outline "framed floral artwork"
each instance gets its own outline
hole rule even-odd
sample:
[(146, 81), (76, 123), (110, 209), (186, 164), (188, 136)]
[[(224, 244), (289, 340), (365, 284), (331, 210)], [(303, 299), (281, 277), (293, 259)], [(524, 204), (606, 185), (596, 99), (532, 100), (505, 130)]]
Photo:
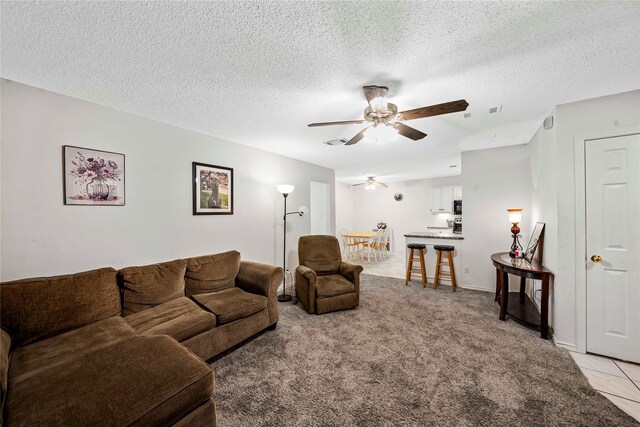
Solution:
[(193, 207), (193, 215), (212, 215), (221, 214), (232, 215), (234, 203), (233, 192), (234, 181), (232, 168), (193, 162), (192, 167)]
[(64, 205), (111, 206), (125, 206), (125, 155), (117, 153), (65, 145), (63, 149), (64, 179)]

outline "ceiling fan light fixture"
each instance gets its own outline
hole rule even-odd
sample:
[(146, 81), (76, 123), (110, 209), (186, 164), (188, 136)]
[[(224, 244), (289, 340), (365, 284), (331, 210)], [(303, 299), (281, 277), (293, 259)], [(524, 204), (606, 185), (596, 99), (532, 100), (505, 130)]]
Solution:
[(370, 108), (371, 106), (372, 111), (380, 115), (381, 114), (387, 114), (388, 110), (387, 98), (382, 96), (379, 96), (374, 98), (369, 102)]
[(398, 130), (393, 127), (382, 124), (377, 124), (365, 130), (365, 137), (369, 140), (379, 142), (391, 141), (397, 138), (398, 134)]

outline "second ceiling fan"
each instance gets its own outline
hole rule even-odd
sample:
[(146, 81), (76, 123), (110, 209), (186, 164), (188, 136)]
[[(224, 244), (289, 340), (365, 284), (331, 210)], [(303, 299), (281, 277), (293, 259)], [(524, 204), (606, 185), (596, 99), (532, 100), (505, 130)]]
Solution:
[(404, 121), (417, 119), (451, 113), (465, 111), (469, 104), (464, 99), (398, 112), (397, 105), (387, 102), (387, 97), (388, 87), (384, 86), (369, 85), (363, 87), (363, 91), (369, 105), (365, 110), (363, 120), (355, 120), (317, 123), (312, 123), (307, 126), (311, 127), (371, 123), (371, 125), (362, 130), (349, 140), (345, 145), (354, 145), (365, 137), (365, 132), (370, 129), (382, 126), (392, 127), (401, 135), (413, 140), (419, 140), (427, 136), (425, 133), (404, 124)]

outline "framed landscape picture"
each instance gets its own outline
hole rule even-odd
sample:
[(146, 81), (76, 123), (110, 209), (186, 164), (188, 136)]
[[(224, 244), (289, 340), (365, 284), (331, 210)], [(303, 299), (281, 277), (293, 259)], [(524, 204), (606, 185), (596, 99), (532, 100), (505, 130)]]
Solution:
[(63, 165), (64, 205), (111, 206), (125, 206), (125, 155), (117, 153), (65, 145), (63, 149)]
[(193, 215), (208, 215), (225, 214), (229, 215), (233, 214), (233, 206), (234, 202), (233, 195), (233, 169), (219, 166), (193, 162), (193, 170), (192, 181), (193, 189)]

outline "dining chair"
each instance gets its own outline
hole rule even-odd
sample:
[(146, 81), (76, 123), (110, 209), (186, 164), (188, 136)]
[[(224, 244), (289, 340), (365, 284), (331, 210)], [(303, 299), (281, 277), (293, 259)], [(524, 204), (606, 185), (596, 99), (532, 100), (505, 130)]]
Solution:
[(381, 244), (381, 251), (384, 258), (388, 258), (390, 254), (389, 248), (390, 246), (391, 233), (391, 229), (387, 228), (384, 231), (384, 233)]
[(354, 239), (344, 236), (345, 234), (349, 234), (350, 231), (346, 228), (343, 228), (341, 231), (340, 239), (343, 249), (344, 254), (347, 259), (351, 258), (357, 250), (358, 243)]
[[(354, 255), (364, 255), (363, 252), (365, 248), (366, 240), (367, 239), (363, 239), (351, 238), (352, 242), (355, 253)], [(359, 230), (354, 226), (350, 226), (349, 229), (349, 233), (355, 233)]]
[(364, 244), (368, 247), (368, 262), (371, 262), (371, 255), (373, 254), (375, 263), (379, 262), (378, 261), (378, 254), (382, 258), (381, 246), (383, 241), (384, 231), (381, 230), (377, 232), (376, 236), (369, 242)]

